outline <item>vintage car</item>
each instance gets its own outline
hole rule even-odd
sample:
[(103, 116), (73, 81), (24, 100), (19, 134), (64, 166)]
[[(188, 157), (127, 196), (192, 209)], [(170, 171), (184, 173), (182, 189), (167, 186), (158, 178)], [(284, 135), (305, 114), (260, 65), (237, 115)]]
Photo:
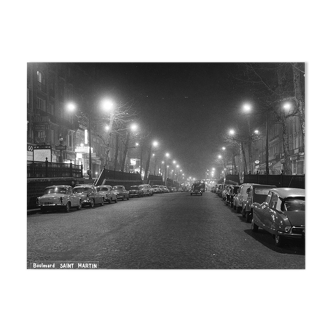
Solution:
[(158, 185), (154, 185), (153, 184), (152, 189), (154, 192), (155, 193), (159, 193), (163, 192), (161, 187)]
[(277, 246), (281, 246), (283, 242), (284, 238), (299, 238), (304, 240), (305, 230), (305, 189), (289, 188), (277, 188), (273, 189), (270, 189), (265, 201), (261, 204), (257, 203), (253, 203), (253, 217), (251, 223), (251, 228), (255, 233), (260, 227), (267, 231), (273, 235)]
[(97, 191), (96, 187), (92, 185), (78, 185), (73, 188), (73, 192), (78, 195), (80, 196), (81, 200), (82, 206), (89, 206), (92, 208), (94, 208), (96, 204), (104, 205), (104, 197), (101, 193)]
[(135, 197), (143, 197), (143, 192), (139, 187), (138, 185), (132, 185), (134, 186), (130, 186), (129, 191), (129, 196), (130, 198)]
[(123, 201), (125, 199), (129, 200), (129, 191), (122, 185), (116, 185), (118, 186), (113, 186), (114, 193), (116, 194), (117, 198), (117, 199), (121, 199)]
[(240, 187), (239, 185), (230, 185), (228, 191), (226, 195), (226, 205), (230, 205), (228, 206), (233, 207), (233, 200), (235, 195), (237, 194)]
[(67, 185), (55, 185), (46, 187), (43, 195), (37, 198), (37, 204), (40, 208), (43, 213), (49, 210), (56, 209), (60, 209), (69, 212), (71, 208), (76, 207), (78, 211), (81, 209), (82, 205), (80, 196), (73, 192), (72, 186)]
[(139, 188), (142, 192), (144, 197), (145, 196), (151, 196), (155, 193), (154, 192), (151, 186), (152, 185), (147, 184), (141, 184), (140, 186), (139, 184)]
[(170, 192), (168, 188), (165, 186), (162, 185), (160, 186), (163, 193), (169, 193)]
[(245, 203), (244, 209), (244, 213), (242, 213), (242, 216), (245, 217), (247, 222), (251, 222), (253, 213), (253, 204), (256, 203), (263, 203), (265, 200), (269, 192), (269, 190), (276, 187), (275, 185), (270, 185), (252, 184), (247, 190), (247, 195), (248, 193), (247, 199)]
[(233, 206), (237, 213), (238, 212), (243, 212), (244, 214), (244, 208), (246, 200), (248, 195), (247, 190), (250, 186), (254, 184), (255, 183), (243, 183), (240, 187), (238, 191), (238, 193), (234, 198), (233, 202)]
[(108, 185), (101, 185), (96, 187), (98, 193), (99, 192), (104, 197), (104, 201), (109, 203), (110, 205), (112, 202), (117, 203), (117, 199), (116, 195), (113, 190), (112, 186)]

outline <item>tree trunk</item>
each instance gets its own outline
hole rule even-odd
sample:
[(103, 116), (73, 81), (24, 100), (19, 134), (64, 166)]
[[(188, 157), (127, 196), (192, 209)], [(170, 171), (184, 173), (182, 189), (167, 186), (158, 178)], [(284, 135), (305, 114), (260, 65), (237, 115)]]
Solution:
[(128, 131), (127, 134), (125, 144), (124, 153), (121, 167), (121, 171), (124, 172), (125, 165), (128, 149), (129, 142), (130, 138), (130, 131)]
[(116, 171), (116, 169), (118, 161), (119, 145), (119, 135), (120, 134), (116, 133), (116, 143), (115, 141), (116, 145), (115, 150), (114, 165), (114, 171)]
[(295, 63), (292, 67), (293, 71), (293, 78), (295, 97), (297, 112), (298, 112), (301, 126), (301, 131), (303, 143), (303, 146), (305, 146), (305, 110), (304, 87), (304, 83), (302, 86), (301, 81), (301, 71), (295, 68), (299, 68), (300, 64), (299, 63)]
[(283, 140), (284, 158), (284, 174), (287, 175), (292, 175), (291, 166), (289, 155), (289, 142), (287, 130), (286, 122), (284, 117), (282, 117), (282, 132)]
[(243, 158), (244, 168), (244, 174), (247, 174), (247, 166), (245, 152), (244, 145), (242, 141), (241, 140), (240, 147)]
[(150, 165), (150, 161), (151, 157), (152, 146), (150, 146), (148, 152), (148, 157), (145, 170), (144, 179), (146, 181), (148, 177), (148, 173)]

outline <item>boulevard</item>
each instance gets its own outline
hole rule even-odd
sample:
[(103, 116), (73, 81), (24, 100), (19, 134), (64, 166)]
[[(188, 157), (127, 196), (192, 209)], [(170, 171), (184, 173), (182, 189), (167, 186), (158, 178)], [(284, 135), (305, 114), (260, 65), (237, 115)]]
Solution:
[(201, 196), (190, 196), (190, 192), (173, 192), (175, 193), (156, 194), (151, 197), (137, 198), (93, 208), (84, 208), (79, 211), (39, 213), (27, 216), (27, 267), (30, 268), (30, 263), (60, 261), (64, 263), (73, 261), (86, 262), (99, 262), (99, 269), (305, 269), (305, 245), (301, 242), (288, 240), (282, 248), (275, 247), (272, 236), (260, 229), (258, 233), (253, 233), (243, 217), (232, 210), (214, 193), (206, 192)]

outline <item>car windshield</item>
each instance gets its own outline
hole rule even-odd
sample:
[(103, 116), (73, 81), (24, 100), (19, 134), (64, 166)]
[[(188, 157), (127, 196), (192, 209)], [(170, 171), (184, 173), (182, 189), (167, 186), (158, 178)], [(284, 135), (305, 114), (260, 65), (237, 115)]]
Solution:
[(92, 190), (91, 188), (87, 187), (80, 187), (78, 188), (74, 188), (73, 192), (76, 193), (82, 193), (91, 192)]
[(53, 193), (62, 194), (66, 194), (66, 188), (58, 187), (54, 187), (50, 188), (46, 188), (44, 192), (44, 194), (55, 194)]
[(102, 188), (97, 188), (98, 193), (100, 191), (108, 191), (108, 188), (106, 187), (100, 187)]
[(237, 194), (239, 191), (239, 187), (234, 187), (233, 192), (235, 194)]
[(134, 189), (138, 189), (138, 186), (132, 186), (129, 188)]
[(153, 188), (159, 188), (159, 186), (158, 185), (154, 185)]
[(305, 197), (291, 197), (284, 199), (283, 210), (286, 211), (305, 211)]
[(120, 186), (114, 186), (113, 189), (116, 190), (120, 190), (123, 188)]
[(255, 194), (258, 195), (268, 195), (270, 188), (255, 188), (254, 191)]

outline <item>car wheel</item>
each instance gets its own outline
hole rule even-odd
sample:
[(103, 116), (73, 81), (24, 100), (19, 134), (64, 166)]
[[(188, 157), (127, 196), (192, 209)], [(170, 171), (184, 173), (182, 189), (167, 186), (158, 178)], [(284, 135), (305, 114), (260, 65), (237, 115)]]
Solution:
[(129, 196), (127, 196), (127, 200), (129, 200)]
[(65, 211), (67, 214), (70, 210), (70, 202), (67, 202), (67, 203), (65, 207)]
[(283, 243), (283, 239), (279, 234), (275, 234), (274, 237), (275, 244), (277, 247), (281, 247)]
[(244, 209), (243, 206), (241, 211), (242, 217), (245, 217), (246, 215), (245, 207)]
[(77, 207), (77, 210), (81, 210), (82, 207), (81, 200), (79, 200), (79, 203)]
[(90, 207), (93, 208), (95, 207), (95, 202), (93, 199), (90, 203)]
[(258, 226), (254, 223), (254, 219), (252, 217), (251, 224), (251, 229), (253, 232), (257, 232), (258, 230)]
[(192, 196), (192, 192), (190, 195)]
[(41, 213), (43, 213), (43, 214), (47, 212), (47, 209), (43, 207), (41, 207)]
[(102, 200), (100, 204), (102, 207), (104, 204), (104, 198), (102, 198)]
[(113, 201), (116, 203), (117, 203), (117, 198)]

